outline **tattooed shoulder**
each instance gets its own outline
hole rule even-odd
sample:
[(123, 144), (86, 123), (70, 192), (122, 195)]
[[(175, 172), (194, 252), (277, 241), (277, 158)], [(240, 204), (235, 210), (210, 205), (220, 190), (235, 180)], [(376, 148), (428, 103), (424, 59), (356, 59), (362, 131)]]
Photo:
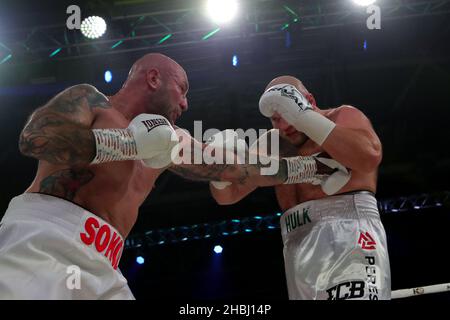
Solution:
[(109, 101), (107, 97), (96, 89), (94, 86), (87, 84), (80, 84), (71, 87), (65, 90), (57, 95), (47, 103), (46, 107), (50, 110), (55, 111), (61, 113), (73, 113), (79, 111), (84, 107), (88, 107), (90, 109), (97, 108), (108, 108), (111, 106)]

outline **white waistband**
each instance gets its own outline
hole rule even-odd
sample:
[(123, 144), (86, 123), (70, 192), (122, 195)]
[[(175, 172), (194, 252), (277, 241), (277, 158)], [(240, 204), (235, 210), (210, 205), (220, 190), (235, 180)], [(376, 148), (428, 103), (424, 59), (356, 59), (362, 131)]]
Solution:
[(15, 197), (11, 200), (3, 218), (1, 223), (5, 223), (16, 221), (36, 221), (36, 228), (44, 221), (53, 225), (57, 228), (65, 233), (69, 237), (80, 243), (96, 253), (109, 260), (114, 269), (116, 270), (120, 259), (124, 244), (124, 240), (118, 231), (112, 226), (98, 216), (82, 208), (75, 204), (64, 199), (48, 195), (36, 193), (25, 193)]
[(361, 214), (374, 218), (379, 219), (379, 214), (377, 205), (377, 201), (373, 194), (369, 193), (356, 193), (350, 194), (332, 196), (321, 199), (308, 201), (300, 204), (286, 211), (280, 218), (280, 225), (283, 236), (298, 227), (308, 224), (313, 225), (314, 223), (326, 218), (353, 219), (361, 217)]

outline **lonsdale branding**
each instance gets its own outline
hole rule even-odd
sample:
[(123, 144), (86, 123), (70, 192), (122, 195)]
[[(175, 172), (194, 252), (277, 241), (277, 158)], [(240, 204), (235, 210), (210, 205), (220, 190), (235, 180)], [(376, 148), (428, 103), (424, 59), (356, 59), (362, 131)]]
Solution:
[(311, 222), (311, 219), (308, 214), (310, 208), (308, 207), (302, 209), (301, 213), (299, 209), (289, 214), (285, 217), (284, 221), (286, 225), (286, 230), (288, 233), (300, 226), (304, 225)]
[(156, 127), (163, 125), (171, 126), (170, 125), (165, 119), (148, 119), (150, 120), (145, 120), (141, 122), (146, 126), (146, 127), (148, 131), (146, 132), (149, 132)]

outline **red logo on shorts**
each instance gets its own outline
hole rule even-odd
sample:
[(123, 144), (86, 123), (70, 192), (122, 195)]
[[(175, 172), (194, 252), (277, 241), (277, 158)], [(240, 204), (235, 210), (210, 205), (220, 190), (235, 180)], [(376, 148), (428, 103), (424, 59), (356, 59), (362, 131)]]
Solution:
[(117, 269), (120, 259), (124, 243), (120, 235), (113, 231), (109, 225), (105, 224), (101, 225), (99, 220), (93, 217), (89, 217), (86, 221), (84, 227), (86, 233), (80, 233), (80, 237), (83, 243), (89, 246), (92, 244), (94, 244), (95, 249), (109, 259), (114, 269)]
[(369, 232), (362, 233), (361, 231), (359, 238), (358, 243), (359, 244), (360, 244), (363, 249), (368, 250), (375, 250), (376, 248), (376, 243), (375, 241), (369, 233)]

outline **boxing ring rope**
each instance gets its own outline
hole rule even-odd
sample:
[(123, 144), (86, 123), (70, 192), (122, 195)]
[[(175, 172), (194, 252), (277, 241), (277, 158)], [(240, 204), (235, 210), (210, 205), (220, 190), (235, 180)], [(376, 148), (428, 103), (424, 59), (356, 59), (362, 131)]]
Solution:
[(432, 285), (420, 287), (405, 289), (401, 289), (392, 291), (391, 294), (391, 298), (394, 299), (398, 299), (427, 294), (438, 293), (449, 291), (450, 291), (450, 283), (441, 283), (443, 284)]

